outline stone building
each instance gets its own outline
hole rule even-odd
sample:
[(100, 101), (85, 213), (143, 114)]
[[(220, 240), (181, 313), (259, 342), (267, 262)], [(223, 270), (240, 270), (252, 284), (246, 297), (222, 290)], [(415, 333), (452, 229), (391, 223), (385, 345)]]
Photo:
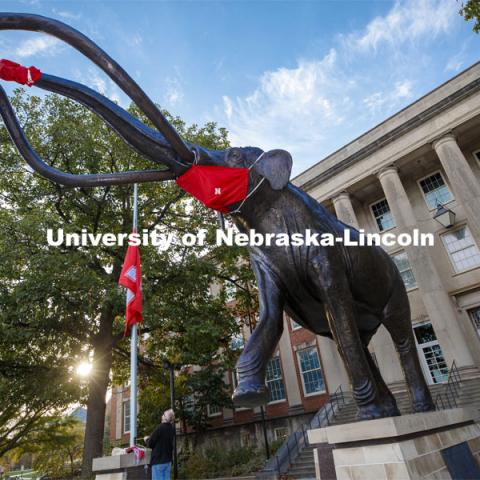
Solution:
[[(480, 201), (480, 64), (477, 63), (321, 161), (294, 179), (295, 183), (328, 208), (342, 221), (368, 232), (410, 232), (414, 229), (434, 234), (434, 247), (395, 247), (386, 249), (396, 263), (407, 287), (417, 348), (427, 381), (432, 384), (447, 380), (448, 369), (454, 361), (464, 378), (478, 375), (480, 363)], [(383, 326), (372, 340), (372, 348), (383, 377), (393, 387), (402, 385), (403, 377), (393, 344)], [(330, 391), (346, 381), (345, 375), (339, 372), (340, 359), (333, 348), (324, 349), (319, 341), (326, 380)], [(452, 226), (443, 226), (434, 218), (439, 203), (455, 214)]]
[[(454, 361), (463, 378), (479, 376), (480, 358), (480, 179), (480, 62), (458, 75), (297, 176), (293, 182), (319, 201), (342, 221), (367, 232), (410, 232), (414, 229), (434, 235), (435, 242), (433, 247), (394, 247), (386, 249), (398, 266), (407, 288), (412, 314), (412, 326), (425, 376), (430, 385), (447, 381), (449, 369)], [(267, 382), (272, 393), (272, 400), (265, 408), (266, 426), (270, 443), (299, 429), (328, 399), (339, 387), (349, 389), (347, 375), (333, 342), (308, 331), (284, 316), (284, 332), (277, 350), (268, 367)], [(259, 408), (216, 411), (209, 411), (212, 426), (207, 440), (246, 444), (263, 441), (262, 415)], [(393, 343), (382, 326), (372, 340), (371, 349), (384, 379), (394, 391), (403, 389), (404, 381)], [(129, 411), (124, 395), (114, 394), (112, 398), (112, 418), (111, 438), (120, 438), (124, 433), (119, 415), (127, 416)], [(443, 226), (435, 217), (440, 204), (455, 215), (451, 225)], [(233, 372), (225, 379), (233, 390), (236, 380)], [(250, 333), (246, 330), (240, 342), (247, 340)]]

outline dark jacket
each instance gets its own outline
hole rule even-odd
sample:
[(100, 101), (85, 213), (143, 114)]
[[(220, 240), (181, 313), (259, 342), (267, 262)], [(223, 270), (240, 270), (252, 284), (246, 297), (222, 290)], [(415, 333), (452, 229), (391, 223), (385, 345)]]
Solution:
[(170, 423), (161, 423), (154, 431), (147, 443), (147, 447), (152, 449), (152, 454), (150, 464), (153, 465), (158, 464), (171, 463), (173, 459), (174, 426)]

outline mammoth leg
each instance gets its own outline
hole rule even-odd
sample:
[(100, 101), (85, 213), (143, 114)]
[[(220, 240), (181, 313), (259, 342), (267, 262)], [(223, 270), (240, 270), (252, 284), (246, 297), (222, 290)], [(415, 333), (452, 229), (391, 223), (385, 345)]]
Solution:
[(241, 407), (254, 407), (267, 403), (269, 399), (269, 393), (265, 383), (265, 373), (267, 364), (274, 352), (283, 331), (283, 302), (280, 290), (266, 268), (252, 260), (259, 291), (260, 310), (258, 323), (237, 362), (236, 368), (238, 375), (238, 385), (233, 394), (232, 399), (235, 405)]
[(435, 405), (433, 401), (420, 364), (412, 329), (409, 302), (403, 283), (400, 278), (397, 280), (398, 288), (396, 288), (384, 311), (384, 316), (382, 322), (389, 332), (393, 340), (400, 359), (401, 364), (407, 384), (412, 405), (414, 412), (419, 412), (435, 410)]
[(354, 398), (358, 407), (358, 419), (365, 420), (386, 417), (392, 415), (391, 410), (385, 406), (377, 386), (377, 382), (367, 358), (363, 343), (359, 332), (355, 314), (354, 303), (347, 277), (342, 267), (341, 262), (321, 257), (313, 265), (318, 275), (314, 280), (323, 295), (323, 300), (326, 306), (330, 329), (337, 344), (344, 360), (346, 369), (351, 379)]
[(373, 359), (371, 354), (367, 348), (368, 342), (364, 346), (365, 355), (366, 357), (376, 383), (377, 388), (379, 397), (384, 409), (388, 414), (390, 416), (396, 416), (400, 415), (395, 398), (385, 383), (378, 368)]

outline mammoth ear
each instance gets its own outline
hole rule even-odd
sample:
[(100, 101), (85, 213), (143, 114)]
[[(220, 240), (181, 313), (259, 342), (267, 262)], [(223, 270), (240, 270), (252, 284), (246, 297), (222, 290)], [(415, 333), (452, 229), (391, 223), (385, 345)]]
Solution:
[(274, 190), (281, 190), (286, 186), (290, 178), (292, 166), (292, 158), (289, 152), (285, 151), (286, 150), (275, 149), (262, 154), (257, 163), (253, 167), (256, 172), (267, 179)]

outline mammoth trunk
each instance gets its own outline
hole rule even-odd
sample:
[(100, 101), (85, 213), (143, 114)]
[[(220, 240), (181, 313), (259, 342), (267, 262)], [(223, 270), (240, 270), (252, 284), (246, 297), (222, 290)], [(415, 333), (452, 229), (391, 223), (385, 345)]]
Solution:
[(89, 384), (89, 390), (87, 404), (87, 414), (82, 465), (82, 478), (90, 478), (92, 475), (92, 463), (94, 458), (103, 456), (103, 443), (105, 422), (106, 404), (106, 395), (109, 382), (109, 376), (112, 365), (112, 349), (113, 345), (112, 330), (114, 315), (112, 307), (108, 306), (104, 310), (101, 316), (100, 327), (93, 344), (94, 351), (92, 375)]

